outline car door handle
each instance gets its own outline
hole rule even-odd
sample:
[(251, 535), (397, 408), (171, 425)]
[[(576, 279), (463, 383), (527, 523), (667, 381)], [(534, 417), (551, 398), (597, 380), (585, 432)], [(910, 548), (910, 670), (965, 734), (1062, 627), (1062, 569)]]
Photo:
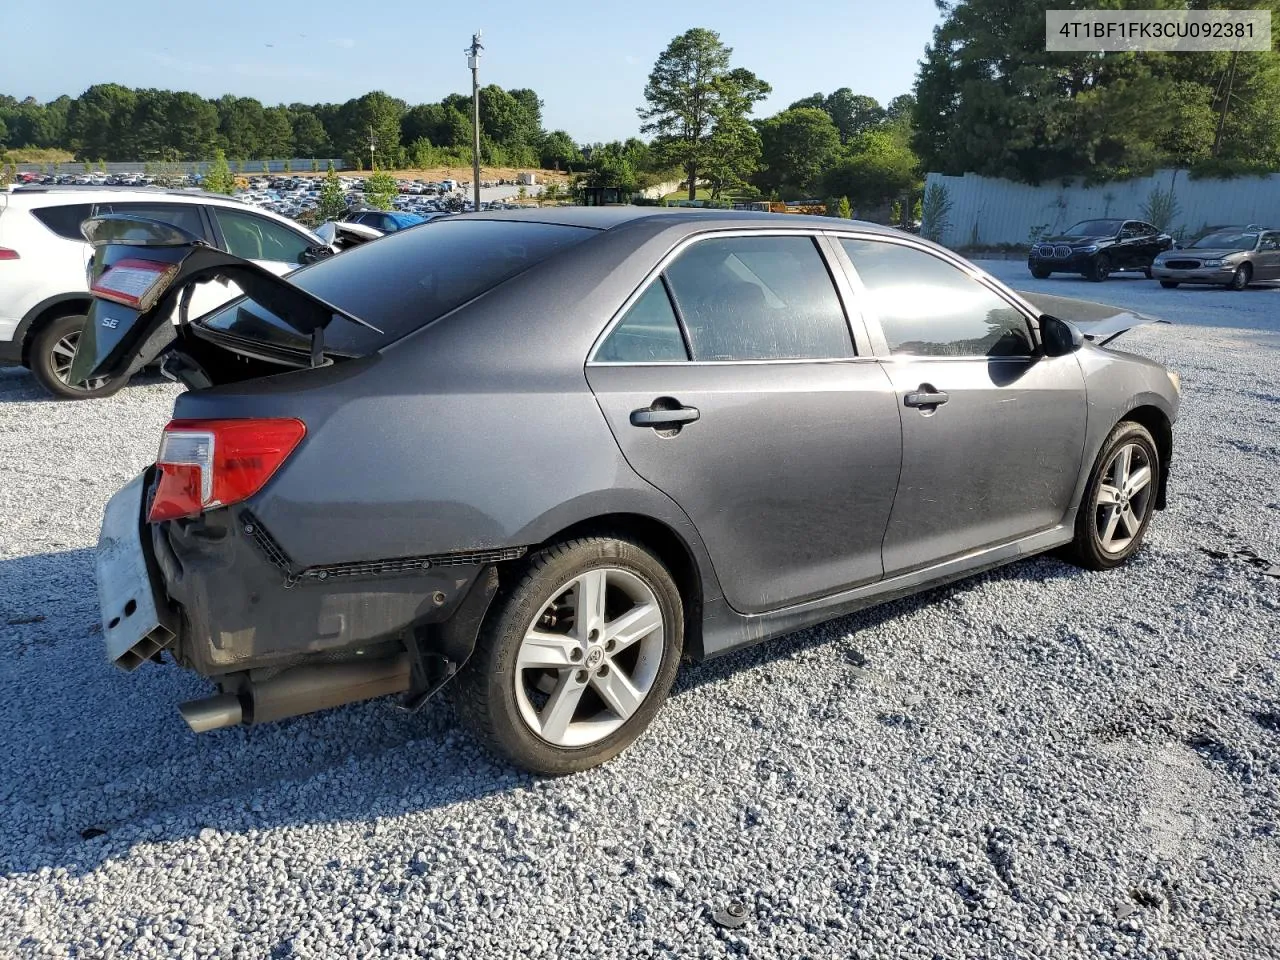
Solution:
[(949, 394), (938, 390), (927, 384), (923, 384), (915, 391), (906, 394), (904, 398), (904, 406), (916, 408), (935, 408), (949, 401)]
[(676, 427), (696, 421), (701, 417), (698, 408), (680, 406), (672, 408), (643, 408), (632, 411), (630, 415), (630, 423), (634, 426), (656, 428)]

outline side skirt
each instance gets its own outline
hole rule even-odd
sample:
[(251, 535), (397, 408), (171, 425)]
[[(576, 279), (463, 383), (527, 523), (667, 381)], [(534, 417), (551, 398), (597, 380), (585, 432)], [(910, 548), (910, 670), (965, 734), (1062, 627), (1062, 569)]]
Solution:
[(921, 592), (1064, 545), (1073, 539), (1072, 526), (1060, 525), (1051, 529), (1018, 540), (977, 551), (936, 565), (816, 600), (757, 615), (745, 615), (734, 611), (722, 598), (708, 603), (704, 611), (703, 628), (704, 660), (876, 605)]

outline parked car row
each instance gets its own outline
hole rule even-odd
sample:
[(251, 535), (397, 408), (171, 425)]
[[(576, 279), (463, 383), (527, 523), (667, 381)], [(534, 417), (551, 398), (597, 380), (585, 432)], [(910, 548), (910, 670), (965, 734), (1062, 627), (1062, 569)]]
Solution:
[(1044, 238), (1031, 246), (1027, 260), (1031, 274), (1038, 279), (1047, 279), (1055, 273), (1075, 273), (1097, 283), (1120, 271), (1141, 271), (1148, 279), (1157, 279), (1164, 288), (1177, 288), (1181, 283), (1214, 284), (1241, 291), (1255, 281), (1280, 280), (1280, 232), (1254, 224), (1213, 226), (1185, 245), (1143, 220), (1097, 219), (1078, 222), (1060, 234)]

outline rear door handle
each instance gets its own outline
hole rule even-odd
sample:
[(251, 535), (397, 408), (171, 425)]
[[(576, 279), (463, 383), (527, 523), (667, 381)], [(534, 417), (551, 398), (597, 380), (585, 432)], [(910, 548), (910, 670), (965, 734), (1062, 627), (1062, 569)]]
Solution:
[(935, 408), (949, 401), (949, 394), (938, 390), (930, 385), (924, 383), (915, 391), (906, 394), (904, 398), (904, 406), (916, 408)]
[(632, 411), (630, 415), (630, 423), (634, 426), (656, 428), (664, 428), (677, 427), (696, 421), (700, 418), (700, 411), (696, 408), (683, 406), (666, 409), (643, 408)]

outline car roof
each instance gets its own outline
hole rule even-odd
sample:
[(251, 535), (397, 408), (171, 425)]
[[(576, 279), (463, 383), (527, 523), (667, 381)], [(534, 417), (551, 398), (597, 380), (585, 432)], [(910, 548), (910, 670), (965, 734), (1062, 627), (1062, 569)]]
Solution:
[(899, 232), (892, 228), (858, 220), (839, 220), (819, 216), (689, 207), (653, 207), (617, 205), (591, 207), (571, 206), (493, 211), (465, 214), (468, 218), (492, 220), (527, 221), (607, 230), (626, 224), (642, 221), (666, 225), (688, 224), (711, 229), (798, 227), (833, 229), (854, 226), (861, 231), (893, 235)]
[(184, 198), (194, 202), (220, 202), (240, 206), (247, 206), (244, 202), (230, 195), (194, 189), (92, 185), (24, 185), (11, 188), (10, 195), (37, 198), (46, 197), (54, 198), (73, 197), (79, 200), (106, 199), (119, 199), (123, 196), (132, 196), (139, 199)]

